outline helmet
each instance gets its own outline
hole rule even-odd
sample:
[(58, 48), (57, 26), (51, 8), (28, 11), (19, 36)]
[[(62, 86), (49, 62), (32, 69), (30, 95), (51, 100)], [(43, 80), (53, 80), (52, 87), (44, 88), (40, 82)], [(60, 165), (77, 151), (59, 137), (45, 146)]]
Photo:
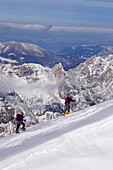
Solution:
[(21, 112), (21, 115), (23, 115), (23, 112)]
[(73, 98), (73, 96), (70, 96), (70, 98)]

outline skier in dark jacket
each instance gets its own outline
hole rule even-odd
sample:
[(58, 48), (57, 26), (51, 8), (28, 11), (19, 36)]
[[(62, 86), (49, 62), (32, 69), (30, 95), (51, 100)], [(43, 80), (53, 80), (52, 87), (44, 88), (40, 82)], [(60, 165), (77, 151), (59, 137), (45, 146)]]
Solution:
[(63, 113), (61, 114), (65, 115), (67, 111), (67, 114), (71, 113), (70, 112), (70, 102), (75, 102), (75, 100), (71, 99), (74, 97), (72, 96), (68, 97), (65, 99), (65, 109)]
[(20, 113), (22, 114), (17, 114), (16, 121), (17, 119), (17, 124), (16, 133), (19, 133), (19, 130), (18, 132), (20, 125), (22, 125), (22, 131), (26, 130), (25, 129), (25, 123), (23, 122), (24, 120), (23, 121), (24, 115), (23, 117), (23, 112)]

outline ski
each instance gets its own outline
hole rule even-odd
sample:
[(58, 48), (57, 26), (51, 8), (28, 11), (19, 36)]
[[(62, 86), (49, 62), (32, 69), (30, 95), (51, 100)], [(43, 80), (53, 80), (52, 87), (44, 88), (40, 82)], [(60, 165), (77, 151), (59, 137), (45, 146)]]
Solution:
[(18, 132), (15, 133), (17, 134), (27, 131), (26, 129)]

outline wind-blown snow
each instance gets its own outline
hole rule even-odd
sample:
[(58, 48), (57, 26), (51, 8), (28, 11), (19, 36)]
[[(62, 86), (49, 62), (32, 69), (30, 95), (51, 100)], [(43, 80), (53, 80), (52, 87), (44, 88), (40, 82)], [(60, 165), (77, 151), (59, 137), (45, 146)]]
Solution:
[(40, 124), (31, 127), (25, 132), (18, 134), (19, 135), (14, 134), (0, 139), (0, 169), (3, 170), (63, 170), (61, 169), (70, 170), (113, 170), (112, 162), (113, 158), (113, 100), (98, 105), (87, 108), (84, 110), (78, 111), (64, 117), (59, 117), (53, 120)]

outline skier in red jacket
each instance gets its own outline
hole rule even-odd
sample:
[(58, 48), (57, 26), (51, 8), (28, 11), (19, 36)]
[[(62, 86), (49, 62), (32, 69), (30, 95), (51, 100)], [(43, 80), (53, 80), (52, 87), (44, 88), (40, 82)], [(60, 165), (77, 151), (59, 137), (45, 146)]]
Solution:
[(67, 114), (71, 113), (70, 112), (70, 102), (75, 102), (75, 100), (71, 99), (74, 97), (72, 96), (68, 97), (65, 99), (65, 109), (63, 113), (61, 114), (65, 115), (67, 111)]

